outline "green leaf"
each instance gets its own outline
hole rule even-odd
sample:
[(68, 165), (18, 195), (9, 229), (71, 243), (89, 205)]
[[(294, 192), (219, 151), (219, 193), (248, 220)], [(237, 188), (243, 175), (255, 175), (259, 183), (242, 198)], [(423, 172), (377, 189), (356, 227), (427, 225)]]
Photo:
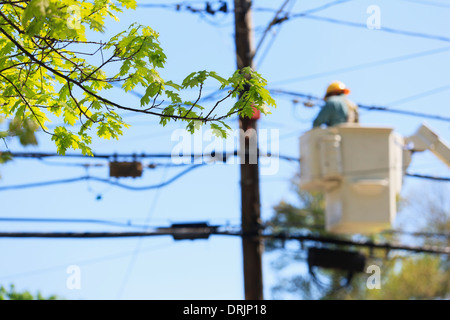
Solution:
[(141, 99), (140, 102), (142, 107), (143, 106), (149, 104), (150, 100), (150, 97), (154, 97), (159, 93), (160, 93), (162, 84), (158, 83), (153, 83), (148, 86), (144, 95)]
[(179, 85), (174, 83), (175, 82), (170, 81), (166, 81), (164, 84), (166, 85), (164, 86), (169, 86), (179, 91), (180, 90), (182, 89), (182, 86)]
[(135, 0), (118, 0), (118, 2), (122, 4), (125, 7), (129, 9), (135, 9), (137, 8), (137, 4)]
[(225, 129), (222, 127), (214, 123), (212, 123), (211, 122), (210, 127), (212, 130), (214, 135), (219, 138), (225, 138), (227, 137), (227, 133)]
[(203, 83), (206, 79), (208, 74), (209, 73), (205, 70), (202, 71), (194, 72), (190, 74), (183, 80), (182, 84), (183, 88), (192, 88), (198, 86)]
[(36, 18), (38, 21), (40, 17), (41, 17), (46, 15), (47, 11), (47, 10), (50, 6), (50, 1), (48, 0), (31, 0), (26, 7), (23, 13), (22, 18), (22, 24), (26, 24), (27, 22), (33, 18)]
[(64, 109), (63, 107), (64, 113), (63, 111), (64, 118), (64, 122), (69, 125), (72, 126), (75, 124), (78, 119), (78, 115), (74, 109), (69, 105), (65, 105)]
[(222, 85), (221, 89), (222, 89), (227, 86), (229, 85), (228, 79), (227, 81), (225, 78), (221, 77), (215, 72), (211, 72), (210, 71), (209, 76), (219, 81)]
[(175, 104), (180, 104), (182, 103), (182, 99), (180, 98), (179, 94), (170, 90), (166, 90), (165, 93), (170, 100)]

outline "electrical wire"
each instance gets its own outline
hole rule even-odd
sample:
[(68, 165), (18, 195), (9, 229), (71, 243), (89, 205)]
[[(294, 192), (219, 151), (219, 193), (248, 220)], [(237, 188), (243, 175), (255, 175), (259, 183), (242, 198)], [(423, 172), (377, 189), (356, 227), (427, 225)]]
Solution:
[[(352, 1), (350, 0), (337, 0), (321, 6), (288, 16), (282, 21), (284, 21), (296, 18), (303, 18), (326, 22), (354, 27), (367, 29), (367, 24), (336, 19), (327, 17), (317, 16), (312, 14), (326, 9), (330, 7)], [(379, 31), (388, 33), (404, 35), (414, 37), (447, 42), (450, 42), (450, 38), (443, 36), (420, 33), (420, 32), (407, 31), (388, 27), (383, 27), (377, 31)], [(179, 11), (182, 8), (192, 12), (202, 14), (208, 11), (205, 9), (199, 9), (188, 6), (184, 7), (182, 5), (184, 4), (177, 4), (171, 8)], [(275, 11), (275, 9), (261, 8), (254, 8), (253, 11)], [(150, 4), (147, 6), (170, 8), (170, 5), (154, 5)], [(408, 0), (411, 1), (419, 2), (419, 0)], [(438, 5), (437, 3), (433, 3), (433, 5)], [(441, 6), (447, 7), (445, 4)], [(225, 12), (230, 14), (230, 11)], [(144, 7), (147, 5), (140, 5)]]
[(109, 164), (93, 163), (70, 163), (56, 162), (52, 162), (46, 161), (42, 159), (39, 159), (41, 162), (42, 163), (49, 166), (54, 166), (71, 167), (75, 167), (92, 168), (96, 168), (107, 167), (108, 165)]
[(197, 2), (203, 4), (203, 8), (198, 7), (194, 7), (190, 4), (185, 2), (168, 4), (137, 4), (141, 8), (155, 8), (170, 9), (179, 12), (183, 10), (184, 11), (192, 13), (199, 14), (202, 19), (206, 22), (216, 27), (226, 26), (226, 24), (221, 25), (216, 21), (212, 21), (206, 17), (209, 16), (216, 16), (215, 13), (223, 13), (225, 16), (231, 12), (228, 9), (228, 4), (223, 0), (218, 2), (220, 5), (220, 7), (215, 9), (212, 7), (210, 2), (206, 1), (201, 1)]
[(440, 177), (427, 175), (419, 174), (410, 173), (406, 173), (405, 175), (411, 177), (413, 177), (423, 179), (438, 181), (443, 181), (448, 182), (450, 181), (450, 177)]
[[(325, 229), (325, 225), (319, 224), (311, 224), (298, 222), (278, 223), (274, 223), (270, 221), (263, 223), (264, 228), (269, 229), (275, 227), (282, 227), (283, 229), (298, 228), (302, 228), (311, 230), (315, 230), (324, 231)], [(439, 238), (446, 238), (450, 239), (450, 233), (421, 232), (414, 232), (399, 230), (391, 229), (393, 230), (385, 230), (380, 232), (380, 234), (393, 234), (408, 235), (416, 237), (426, 237), (430, 238), (434, 237)]]
[[(312, 14), (317, 12), (328, 8), (332, 6), (344, 3), (349, 1), (343, 0), (341, 1), (335, 1), (325, 5), (315, 8), (298, 13), (292, 14), (283, 20), (286, 21), (296, 18), (303, 18), (326, 22), (336, 24), (359, 28), (363, 28), (367, 31), (367, 25), (363, 23), (360, 23), (342, 20), (314, 15)], [(425, 39), (442, 41), (446, 42), (450, 42), (450, 38), (444, 36), (427, 34), (418, 32), (409, 31), (387, 27), (383, 27), (377, 30), (383, 32), (408, 36)], [(255, 8), (255, 11), (275, 11), (273, 9)]]
[(132, 186), (123, 184), (116, 181), (112, 181), (108, 179), (90, 176), (85, 176), (81, 177), (58, 180), (49, 181), (16, 185), (6, 186), (1, 186), (0, 191), (15, 190), (20, 189), (49, 186), (52, 185), (72, 183), (75, 182), (89, 180), (100, 182), (108, 184), (133, 191), (142, 191), (162, 188), (170, 184), (183, 176), (189, 172), (193, 170), (202, 166), (206, 165), (206, 163), (199, 164), (193, 165), (186, 169), (181, 172), (170, 179), (162, 183), (154, 185), (144, 186)]
[(407, 2), (420, 4), (424, 5), (437, 7), (450, 9), (450, 5), (446, 4), (439, 3), (435, 2), (419, 0), (401, 0)]
[[(47, 161), (41, 158), (37, 158), (40, 162), (46, 165), (53, 166), (73, 167), (92, 168), (100, 168), (109, 167), (109, 164), (103, 163), (81, 163), (61, 162)], [(157, 163), (153, 162), (148, 164), (143, 165), (144, 170), (145, 169), (154, 169), (160, 167), (174, 167), (174, 168), (186, 166), (191, 164), (182, 163), (178, 164), (172, 163)]]
[[(277, 18), (277, 17), (279, 13), (278, 12), (268, 27), (267, 32), (275, 25), (277, 25), (278, 29), (272, 36), (272, 37), (269, 43), (266, 47), (264, 51), (256, 64), (257, 65), (256, 70), (260, 67), (274, 43), (281, 29), (283, 24), (281, 23), (283, 22), (285, 18)], [(292, 9), (295, 4), (295, 0), (293, 0), (290, 8), (287, 12), (285, 16), (286, 17)], [(254, 54), (255, 56), (257, 52), (259, 47), (259, 46), (265, 38), (262, 38), (259, 45)], [(286, 1), (286, 5), (288, 2), (290, 1)], [(264, 37), (266, 33), (262, 36)]]
[(372, 248), (375, 249), (398, 250), (402, 250), (406, 251), (427, 253), (442, 254), (450, 255), (450, 247), (443, 248), (434, 246), (409, 246), (405, 245), (393, 244), (387, 242), (381, 243), (376, 243), (372, 241), (367, 241), (363, 240), (359, 241), (353, 240), (347, 240), (334, 237), (317, 235), (288, 235), (285, 233), (280, 233), (278, 234), (270, 234), (262, 235), (261, 238), (272, 239), (289, 240), (308, 241), (341, 245)]
[(264, 31), (263, 34), (260, 39), (253, 54), (253, 58), (255, 57), (264, 41), (267, 34), (274, 25), (278, 24), (280, 20), (279, 21), (278, 15), (282, 12), (284, 8), (291, 0), (285, 0), (285, 1), (278, 10), (273, 18), (267, 26)]
[[(121, 299), (124, 293), (136, 261), (138, 255), (141, 249), (143, 237), (139, 237), (138, 243), (136, 245), (133, 251), (133, 254), (129, 262), (128, 266), (118, 293), (118, 299)], [(150, 209), (144, 222), (144, 224), (148, 224), (149, 221), (155, 209), (160, 196), (163, 189), (158, 189), (154, 195), (150, 208)], [(166, 169), (161, 179), (161, 184), (164, 179), (167, 173), (167, 169)], [(144, 230), (148, 232), (148, 229)]]
[(2, 153), (16, 158), (37, 158), (60, 157), (70, 157), (92, 159), (109, 159), (113, 160), (119, 158), (131, 158), (135, 159), (154, 158), (161, 158), (184, 157), (192, 157), (190, 158), (202, 157), (202, 155), (195, 154), (183, 155), (162, 154), (162, 153), (155, 154), (151, 154), (141, 153), (142, 154), (130, 153), (132, 154), (127, 153), (95, 154), (92, 157), (81, 154), (70, 154), (62, 155), (55, 153), (44, 153), (36, 152), (38, 153), (28, 152), (13, 152), (15, 153), (7, 152)]
[(449, 233), (445, 233), (425, 232), (413, 232), (401, 230), (385, 230), (380, 233), (396, 234), (407, 235), (416, 237), (420, 237), (433, 238), (433, 237), (438, 238), (445, 238), (450, 239), (450, 235)]
[(30, 222), (35, 223), (62, 223), (91, 224), (95, 224), (122, 227), (140, 228), (144, 229), (149, 227), (145, 225), (138, 225), (129, 223), (124, 223), (113, 221), (108, 220), (92, 219), (83, 219), (75, 218), (69, 219), (65, 218), (41, 218), (19, 217), (0, 217), (0, 222), (13, 222), (26, 223)]
[(360, 64), (348, 67), (340, 68), (328, 71), (315, 73), (303, 76), (288, 79), (284, 80), (274, 81), (270, 83), (273, 85), (277, 84), (292, 83), (299, 82), (328, 76), (333, 75), (338, 73), (342, 73), (361, 70), (372, 67), (377, 67), (383, 65), (394, 63), (401, 62), (408, 60), (427, 56), (441, 53), (450, 51), (450, 46), (446, 46), (441, 48), (430, 50), (423, 51), (415, 53), (386, 59), (379, 60), (372, 62)]
[[(396, 244), (385, 242), (377, 243), (372, 241), (360, 240), (348, 240), (335, 237), (309, 234), (299, 235), (290, 235), (285, 233), (263, 234), (259, 235), (255, 234), (246, 234), (242, 232), (218, 231), (213, 228), (204, 228), (200, 231), (189, 231), (189, 236), (196, 235), (203, 237), (206, 235), (212, 235), (233, 236), (254, 238), (265, 239), (307, 241), (347, 246), (364, 247), (375, 249), (398, 250), (420, 253), (424, 253), (446, 255), (450, 255), (450, 247), (441, 247), (425, 245), (419, 246), (415, 246)], [(93, 238), (114, 238), (137, 237), (166, 236), (182, 236), (184, 232), (174, 231), (167, 228), (164, 230), (160, 230), (141, 232), (0, 232), (0, 238), (52, 238), (56, 239), (67, 238), (92, 239)]]
[[(134, 252), (128, 251), (123, 252), (104, 256), (99, 258), (89, 259), (74, 262), (56, 266), (34, 270), (26, 272), (22, 272), (14, 274), (6, 275), (1, 275), (0, 280), (8, 279), (11, 278), (15, 279), (25, 277), (56, 271), (65, 270), (69, 264), (82, 265), (93, 264), (111, 260), (117, 259), (131, 255)], [(168, 244), (162, 245), (145, 247), (141, 252), (150, 252), (174, 246), (177, 244), (172, 242)]]
[[(368, 173), (374, 173), (383, 172), (393, 169), (391, 168), (376, 168), (374, 169), (367, 169), (355, 170), (344, 172), (343, 171), (342, 176), (346, 176), (346, 177), (350, 176), (363, 174)], [(409, 177), (413, 177), (430, 180), (441, 181), (450, 182), (450, 177), (440, 177), (428, 175), (418, 174), (406, 172), (405, 175)], [(299, 162), (300, 164), (301, 159), (296, 157), (290, 156), (279, 156), (279, 158), (285, 160)], [(405, 170), (408, 166), (404, 166), (401, 170)]]
[(450, 88), (450, 84), (444, 86), (416, 94), (411, 96), (400, 99), (387, 103), (389, 105), (398, 105), (403, 104), (403, 103), (412, 101), (431, 95), (445, 91), (449, 90)]
[[(46, 186), (49, 185), (70, 183), (85, 180), (92, 180), (106, 183), (127, 189), (136, 191), (153, 189), (162, 187), (174, 181), (199, 166), (209, 164), (209, 163), (204, 162), (200, 164), (193, 165), (171, 179), (162, 184), (140, 187), (136, 187), (125, 185), (106, 179), (95, 177), (87, 176), (75, 178), (27, 184), (8, 186), (0, 186), (0, 191), (15, 189), (19, 189)], [(237, 150), (233, 152), (226, 152), (208, 155), (200, 154), (195, 154), (187, 156), (193, 159), (206, 157), (221, 157), (222, 162), (226, 162), (226, 159), (231, 156), (238, 156), (239, 154)], [(300, 163), (301, 159), (295, 156), (292, 156), (280, 154), (273, 154), (270, 152), (262, 153), (258, 151), (258, 156), (263, 157), (274, 157), (283, 160)], [(369, 169), (349, 171), (342, 173), (343, 176), (350, 176), (368, 173), (373, 173), (384, 172), (393, 168), (376, 168), (368, 170)], [(411, 177), (439, 181), (450, 181), (450, 177), (440, 177), (406, 172), (405, 175)], [(57, 157), (62, 155), (55, 154), (37, 153), (39, 154), (27, 153), (10, 153), (14, 157), (18, 155), (24, 158), (33, 158), (48, 157), (52, 156)], [(110, 155), (102, 154), (100, 158), (123, 157), (130, 156), (127, 154), (119, 154)], [(171, 157), (171, 154), (157, 154), (156, 157)], [(143, 155), (143, 157), (150, 157), (155, 155)], [(71, 155), (66, 153), (65, 157)], [(75, 157), (79, 157), (81, 155), (74, 155)], [(406, 170), (406, 166), (401, 169)]]
[[(19, 217), (0, 217), (0, 222), (38, 223), (49, 223), (82, 224), (95, 224), (112, 226), (143, 229), (148, 230), (152, 228), (148, 225), (148, 220), (143, 224), (134, 224), (130, 222), (124, 223), (109, 220), (93, 219), (67, 218), (41, 218)], [(385, 230), (380, 232), (380, 234), (394, 234), (407, 235), (415, 237), (438, 238), (445, 238), (450, 239), (450, 233), (422, 232), (418, 232), (399, 230)], [(298, 228), (302, 228), (312, 230), (324, 230), (326, 225), (313, 225), (305, 223), (296, 223), (290, 222), (288, 223), (274, 224), (270, 222), (263, 223), (264, 229), (269, 229), (273, 227), (282, 227), (283, 229)], [(150, 213), (154, 211), (154, 209), (157, 197), (155, 195), (151, 208)]]
[(316, 13), (320, 11), (322, 11), (334, 6), (349, 2), (354, 0), (336, 0), (314, 8), (306, 10), (300, 13), (297, 13), (291, 16), (290, 18), (294, 18), (308, 14)]
[[(383, 28), (376, 30), (378, 31), (387, 33), (403, 35), (413, 37), (446, 42), (450, 42), (450, 38), (444, 36), (427, 34), (422, 33), (418, 32), (408, 31), (386, 27), (381, 27)], [(360, 23), (342, 20), (326, 17), (319, 16), (308, 14), (301, 14), (294, 17), (299, 17), (319, 21), (348, 26), (350, 27), (363, 28), (367, 31), (367, 25), (363, 23)]]
[[(398, 109), (394, 109), (386, 106), (373, 106), (361, 104), (357, 104), (360, 109), (364, 109), (372, 111), (378, 111), (394, 113), (430, 119), (443, 121), (450, 122), (450, 117), (444, 117), (444, 116), (428, 114), (424, 113)], [(293, 96), (308, 99), (308, 100), (323, 101), (323, 99), (319, 97), (312, 95), (304, 93), (297, 92), (278, 89), (270, 89), (269, 91), (274, 94)]]

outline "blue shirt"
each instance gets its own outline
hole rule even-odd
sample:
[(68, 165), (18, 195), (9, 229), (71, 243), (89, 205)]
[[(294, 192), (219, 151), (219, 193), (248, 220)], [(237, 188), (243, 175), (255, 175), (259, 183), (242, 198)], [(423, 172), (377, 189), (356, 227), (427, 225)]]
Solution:
[(345, 95), (338, 95), (336, 96), (332, 96), (327, 99), (325, 106), (321, 110), (317, 116), (313, 123), (313, 127), (318, 127), (324, 124), (328, 126), (333, 126), (338, 124), (348, 122), (349, 106), (349, 102)]

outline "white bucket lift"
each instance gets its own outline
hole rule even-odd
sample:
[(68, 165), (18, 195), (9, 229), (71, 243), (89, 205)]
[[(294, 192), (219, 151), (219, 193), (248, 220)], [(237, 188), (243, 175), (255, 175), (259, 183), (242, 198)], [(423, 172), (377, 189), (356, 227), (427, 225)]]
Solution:
[[(402, 187), (402, 179), (411, 159), (411, 151), (422, 151), (427, 148), (431, 150), (450, 166), (450, 148), (428, 128), (424, 124), (413, 137), (404, 138), (393, 132), (393, 128), (381, 127), (368, 127), (355, 124), (344, 124), (333, 127), (312, 129), (300, 137), (301, 160), (300, 188), (309, 191), (321, 191), (325, 193), (326, 209), (326, 231), (341, 233), (368, 234), (390, 229), (395, 217), (397, 209), (396, 203)], [(412, 142), (417, 147), (406, 151), (405, 144)]]

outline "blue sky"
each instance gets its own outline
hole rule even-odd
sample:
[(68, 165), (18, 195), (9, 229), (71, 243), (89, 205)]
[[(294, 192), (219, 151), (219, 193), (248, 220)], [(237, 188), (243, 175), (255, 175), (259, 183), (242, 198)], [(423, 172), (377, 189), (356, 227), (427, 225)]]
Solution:
[[(350, 97), (355, 102), (367, 105), (378, 105), (450, 117), (450, 90), (443, 90), (403, 103), (393, 103), (400, 100), (450, 85), (449, 41), (385, 32), (383, 27), (450, 38), (450, 3), (442, 0), (424, 4), (420, 1), (394, 0), (376, 1), (354, 0), (318, 12), (314, 15), (364, 24), (369, 16), (365, 10), (371, 5), (378, 5), (381, 11), (381, 30), (371, 30), (304, 18), (293, 19), (273, 28), (276, 33), (272, 45), (268, 47), (274, 35), (269, 33), (256, 60), (257, 69), (268, 81), (268, 88), (296, 91), (321, 97), (330, 81), (341, 80), (352, 90)], [(243, 285), (241, 239), (214, 235), (208, 240), (174, 241), (169, 237), (156, 237), (141, 239), (0, 239), (0, 285), (15, 284), (19, 290), (41, 291), (45, 295), (56, 294), (69, 299), (243, 299)], [(214, 224), (239, 224), (240, 218), (239, 165), (207, 165), (187, 174), (169, 186), (156, 190), (130, 191), (99, 183), (86, 181), (63, 185), (0, 192), (0, 217), (65, 218), (81, 218), (164, 225), (180, 221), (208, 221)], [(94, 35), (95, 40), (106, 39), (135, 22), (150, 26), (160, 33), (160, 40), (167, 56), (167, 65), (161, 72), (164, 78), (179, 82), (192, 71), (213, 70), (224, 76), (230, 76), (236, 68), (233, 34), (233, 14), (203, 17), (189, 12), (139, 7), (120, 15), (120, 23), (108, 22), (106, 35)], [(161, 128), (155, 118), (137, 115), (124, 118), (132, 125), (119, 141), (95, 140), (93, 146), (94, 153), (170, 153), (176, 142), (171, 141), (171, 134), (183, 125), (175, 122)], [(299, 157), (298, 139), (301, 133), (309, 130), (319, 107), (309, 108), (292, 102), (292, 97), (275, 96), (278, 105), (272, 114), (259, 120), (259, 129), (278, 129), (280, 134), (279, 147), (281, 154)], [(84, 168), (48, 165), (35, 160), (18, 159), (0, 167), (1, 176), (0, 186), (76, 177), (87, 174)], [(296, 201), (288, 180), (300, 169), (296, 163), (281, 161), (277, 175), (261, 176), (261, 203), (263, 220), (273, 215), (273, 207), (281, 200)], [(393, 127), (400, 135), (412, 135), (425, 119), (390, 113), (361, 110), (361, 124)], [(95, 231), (128, 229), (89, 224), (8, 223), (0, 221), (0, 231)], [(409, 171), (440, 176), (450, 176), (448, 168), (429, 152), (414, 155)], [(283, 1), (255, 0), (254, 5), (255, 44), (275, 13), (261, 11), (256, 8), (279, 8)], [(145, 186), (165, 181), (179, 172), (177, 168), (146, 169), (141, 179), (123, 179), (124, 184)], [(8, 141), (10, 151), (30, 151), (55, 152), (56, 148), (47, 135), (39, 133), (39, 146), (23, 148), (14, 140)], [(67, 269), (71, 264), (81, 267), (81, 290), (70, 290), (66, 287)], [(264, 271), (265, 297), (270, 299), (270, 288), (276, 279), (270, 264), (273, 255), (264, 254)], [(114, 88), (107, 96), (123, 104), (138, 105), (139, 98)], [(450, 141), (450, 126), (447, 121), (425, 120), (445, 140)], [(330, 1), (292, 1), (292, 14), (320, 6)], [(421, 188), (423, 181), (406, 177), (403, 192)], [(89, 168), (90, 175), (107, 178), (107, 167)], [(79, 159), (49, 159), (54, 162), (86, 162)], [(193, 1), (192, 5), (203, 9), (205, 1)], [(377, 66), (347, 69), (372, 63)], [(237, 129), (237, 119), (227, 122)], [(441, 52), (425, 55), (421, 53), (433, 50)], [(138, 1), (138, 3), (162, 3), (157, 1)], [(311, 76), (306, 81), (297, 78)], [(267, 55), (260, 55), (267, 48)], [(107, 163), (98, 159), (95, 163)]]

